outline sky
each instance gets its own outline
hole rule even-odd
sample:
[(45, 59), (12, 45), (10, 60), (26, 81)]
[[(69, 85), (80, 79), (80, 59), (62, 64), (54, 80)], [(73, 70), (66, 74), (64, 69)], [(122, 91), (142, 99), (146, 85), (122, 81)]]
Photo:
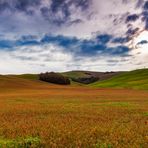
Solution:
[(51, 71), (61, 71), (80, 70), (103, 71), (121, 71), (130, 70), (148, 67), (148, 0), (0, 0), (0, 74), (37, 73)]

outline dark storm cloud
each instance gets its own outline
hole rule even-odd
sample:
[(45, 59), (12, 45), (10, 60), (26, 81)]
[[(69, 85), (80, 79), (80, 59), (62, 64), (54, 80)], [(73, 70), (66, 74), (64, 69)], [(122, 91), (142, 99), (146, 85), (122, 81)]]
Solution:
[(140, 16), (136, 14), (132, 14), (132, 15), (127, 16), (126, 21), (126, 23), (131, 22), (132, 22), (136, 21), (139, 17)]
[(100, 35), (99, 35), (96, 37), (97, 41), (103, 44), (109, 43), (108, 42), (112, 39), (112, 35), (104, 34)]
[(56, 13), (60, 10), (58, 9), (64, 9), (62, 10), (68, 11), (69, 8), (68, 7), (72, 6), (72, 5), (76, 7), (77, 8), (81, 8), (83, 10), (87, 9), (90, 5), (91, 0), (51, 0), (51, 6), (50, 7), (51, 11)]
[(37, 40), (38, 38), (38, 37), (34, 35), (23, 35), (21, 38), (22, 41), (24, 41)]
[[(133, 23), (139, 19), (141, 19), (141, 21), (145, 23), (145, 28), (142, 29), (148, 29), (148, 0), (144, 1), (145, 0), (138, 0), (136, 3), (136, 8), (142, 8), (142, 13), (138, 14), (134, 13), (136, 14), (131, 14), (127, 16), (125, 21), (127, 25), (128, 24), (129, 26), (129, 23)], [(132, 29), (130, 28), (127, 32), (126, 34), (135, 34), (135, 30), (137, 29)]]
[(148, 44), (148, 41), (147, 40), (143, 40), (137, 43), (137, 45), (139, 45)]
[(41, 16), (50, 23), (52, 23), (59, 26), (60, 25), (67, 23), (71, 24), (76, 23), (81, 23), (82, 20), (78, 18), (73, 20), (71, 18), (75, 10), (80, 9), (81, 12), (86, 11), (87, 11), (90, 5), (92, 0), (48, 0), (48, 4), (43, 0), (0, 0), (0, 12), (4, 12), (7, 13), (7, 11), (10, 12), (14, 13), (15, 12), (17, 13), (22, 12), (26, 14), (27, 15), (33, 15), (37, 12), (40, 13)]
[[(110, 47), (108, 44), (111, 40), (111, 42), (117, 40), (117, 38), (115, 38), (112, 36), (108, 34), (100, 34), (102, 35), (97, 35), (97, 36), (93, 38), (88, 40), (89, 39), (78, 39), (74, 37), (57, 36), (47, 35), (46, 35), (42, 38), (41, 43), (46, 44), (51, 43), (59, 46), (65, 49), (67, 53), (68, 52), (71, 52), (76, 55), (79, 56), (93, 56), (98, 54), (99, 55), (121, 55), (127, 53), (130, 49), (127, 47), (123, 45), (119, 45), (114, 47)], [(121, 43), (121, 41), (118, 41), (118, 43)]]
[(3, 49), (1, 50), (6, 49), (12, 48), (15, 44), (13, 41), (9, 40), (0, 40), (0, 50)]
[(144, 0), (138, 0), (136, 4), (136, 8), (138, 8), (142, 6), (144, 2)]
[(75, 20), (69, 22), (68, 24), (69, 26), (75, 24), (83, 23), (83, 20), (79, 19), (75, 19)]
[(146, 1), (143, 7), (145, 9), (143, 10), (148, 10), (148, 1)]
[(43, 16), (46, 20), (59, 26), (60, 25), (66, 23), (70, 18), (71, 13), (70, 12), (67, 7), (68, 6), (63, 6), (65, 7), (62, 7), (58, 10), (54, 10), (53, 8), (53, 10), (47, 7), (42, 7), (40, 10)]
[(74, 37), (65, 37), (61, 35), (56, 36), (50, 35), (46, 35), (41, 39), (41, 43), (43, 44), (50, 43), (57, 44), (55, 45), (66, 47), (67, 49), (72, 46), (72, 45), (77, 44), (81, 41)]
[(130, 35), (131, 36), (135, 34), (139, 31), (139, 28), (129, 28), (126, 33), (126, 34), (130, 39)]
[(129, 37), (128, 36), (126, 37), (117, 37), (112, 40), (112, 43), (121, 43), (119, 44), (127, 43), (129, 41)]
[[(33, 9), (41, 4), (41, 0), (0, 0), (0, 11), (8, 10), (13, 12), (17, 11), (21, 11), (25, 12), (29, 14), (29, 12), (30, 10), (30, 12), (33, 11)], [(31, 9), (29, 10), (29, 8), (32, 8), (32, 10)]]
[(145, 22), (145, 29), (148, 29), (148, 11), (143, 11), (142, 14), (143, 18), (142, 16), (142, 21)]
[(0, 12), (6, 10), (4, 9), (9, 9), (10, 7), (9, 3), (7, 1), (3, 1), (1, 0), (0, 3)]
[[(42, 38), (39, 40), (36, 39), (36, 36), (24, 36), (19, 39), (20, 40), (13, 41), (9, 40), (5, 41), (0, 41), (0, 47), (12, 50), (14, 47), (25, 46), (35, 46), (39, 45), (41, 46), (47, 44), (52, 44), (58, 47), (62, 47), (65, 51), (66, 52), (68, 52), (76, 56), (85, 57), (89, 56), (102, 55), (109, 55), (114, 56), (119, 55), (123, 55), (129, 51), (130, 49), (127, 47), (121, 44), (121, 42), (122, 43), (121, 39), (119, 39), (115, 38), (108, 34), (100, 34), (102, 35), (97, 35), (97, 36), (91, 39), (79, 39), (75, 37), (68, 37), (60, 35), (56, 36), (52, 35), (46, 35)], [(108, 46), (108, 43), (111, 42), (115, 42), (115, 41), (119, 43), (122, 45), (120, 45), (113, 47)]]
[(5, 49), (14, 50), (14, 47), (23, 46), (24, 46), (39, 45), (40, 43), (37, 39), (37, 37), (35, 36), (30, 35), (26, 36), (22, 36), (20, 39), (16, 40), (0, 40), (0, 51), (1, 49), (4, 50), (4, 49), (7, 50)]
[(143, 11), (141, 15), (142, 15), (142, 21), (145, 22), (145, 29), (148, 29), (148, 1), (146, 1), (143, 6)]
[(39, 45), (39, 41), (36, 39), (38, 39), (37, 36), (27, 35), (28, 36), (23, 36), (18, 40), (15, 42), (15, 45), (18, 46), (24, 46), (27, 45), (25, 46), (35, 45)]
[(47, 6), (42, 7), (40, 10), (44, 18), (49, 21), (57, 25), (61, 25), (67, 23), (68, 21), (73, 24), (74, 23), (80, 23), (83, 21), (79, 19), (71, 20), (71, 16), (74, 12), (75, 10), (80, 9), (82, 11), (86, 11), (89, 7), (91, 3), (91, 0), (61, 0), (55, 1), (57, 0), (51, 0), (51, 5), (47, 7)]
[(15, 6), (15, 8), (21, 10), (19, 11), (24, 10), (24, 11), (27, 10), (28, 7), (35, 7), (40, 5), (41, 4), (41, 0), (31, 0), (33, 1), (29, 0), (17, 0)]

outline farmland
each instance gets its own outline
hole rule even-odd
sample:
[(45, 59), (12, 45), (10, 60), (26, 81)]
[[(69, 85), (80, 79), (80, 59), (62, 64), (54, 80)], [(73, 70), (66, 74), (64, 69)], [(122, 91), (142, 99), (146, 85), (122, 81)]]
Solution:
[(0, 125), (0, 147), (62, 147), (80, 147), (109, 148), (113, 147), (122, 148), (126, 147), (134, 148), (138, 147), (146, 148), (148, 144), (148, 92), (145, 90), (119, 89), (105, 88), (97, 88), (75, 85), (67, 86), (50, 84), (36, 80), (33, 76), (29, 77), (25, 75), (25, 78), (12, 76), (0, 76), (0, 118), (1, 116)]

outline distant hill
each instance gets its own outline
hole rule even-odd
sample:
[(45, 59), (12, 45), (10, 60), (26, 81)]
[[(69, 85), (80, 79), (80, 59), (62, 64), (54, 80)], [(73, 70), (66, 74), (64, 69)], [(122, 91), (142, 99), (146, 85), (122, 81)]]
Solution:
[[(86, 81), (90, 81), (90, 83), (92, 83), (94, 79), (92, 78), (96, 78), (96, 81), (100, 80), (98, 81), (100, 81), (108, 79), (113, 77), (114, 76), (118, 75), (119, 74), (123, 72), (102, 72), (86, 71), (68, 71), (70, 72), (66, 72), (62, 73), (63, 75), (68, 77), (72, 79), (70, 80), (77, 82), (86, 84), (88, 84), (84, 82)], [(92, 82), (91, 81), (92, 79)], [(89, 85), (89, 82), (88, 83)]]
[(14, 76), (18, 78), (20, 78), (32, 80), (38, 80), (39, 78), (38, 74), (23, 74), (19, 75), (11, 75)]
[(91, 86), (101, 88), (124, 88), (141, 89), (148, 89), (148, 69), (138, 69), (140, 70), (129, 71), (131, 72), (126, 72), (119, 74), (118, 75), (106, 80), (96, 82), (92, 84), (89, 85)]
[[(63, 74), (61, 75), (65, 76), (71, 79), (72, 83), (72, 84), (79, 85), (83, 84), (83, 81), (82, 83), (80, 82), (82, 84), (78, 84), (78, 82), (72, 80), (76, 79), (76, 80), (81, 78), (85, 79), (83, 78), (92, 78), (90, 77), (98, 78), (101, 82), (101, 80), (105, 80), (117, 75), (122, 72), (101, 72), (85, 71), (70, 71), (61, 73), (59, 74)], [(39, 75), (37, 74), (23, 74), (19, 75), (10, 75), (15, 77), (18, 78), (19, 78), (31, 80), (39, 80)]]
[(70, 78), (73, 78), (84, 77), (88, 75), (84, 72), (86, 71), (67, 71), (69, 72), (65, 72), (61, 73), (61, 74)]
[[(120, 88), (139, 89), (148, 89), (148, 69), (139, 69), (141, 70), (137, 70), (126, 72), (102, 72), (82, 71), (72, 71), (61, 73), (63, 75), (71, 79), (71, 84), (73, 86), (85, 86), (99, 88)], [(51, 84), (44, 82), (40, 81), (39, 78), (38, 74), (23, 74), (21, 75), (0, 75), (0, 91), (4, 91), (5, 90), (18, 88), (19, 89), (24, 88), (22, 89), (35, 88), (39, 88), (46, 87), (54, 85), (55, 84)], [(72, 81), (73, 79), (86, 78), (93, 77), (92, 76), (100, 79), (99, 80), (93, 83), (85, 85), (87, 84), (84, 83), (79, 83), (75, 81)]]
[[(42, 84), (46, 82), (41, 82), (39, 79), (39, 75), (37, 74), (22, 74), (18, 75), (0, 75), (0, 87), (7, 88), (7, 87), (10, 88), (20, 87), (21, 88), (28, 88), (33, 86), (38, 87), (40, 85), (44, 85)], [(65, 72), (61, 73), (62, 75), (67, 77), (70, 78), (71, 82), (71, 85), (80, 86), (85, 85), (85, 83), (77, 81), (77, 79), (88, 79), (92, 77), (97, 78), (100, 80), (105, 80), (110, 78), (120, 73), (110, 72), (100, 72), (84, 71), (68, 71), (70, 72)], [(74, 80), (75, 78), (75, 82)]]

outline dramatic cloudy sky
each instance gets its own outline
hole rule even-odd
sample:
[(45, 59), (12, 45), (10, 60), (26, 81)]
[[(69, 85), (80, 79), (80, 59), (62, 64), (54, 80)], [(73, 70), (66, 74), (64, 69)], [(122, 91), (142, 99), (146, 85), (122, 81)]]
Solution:
[(125, 70), (130, 70), (138, 68), (148, 67), (148, 0), (0, 0), (0, 73), (35, 73), (47, 71), (57, 71), (80, 70), (110, 71)]

